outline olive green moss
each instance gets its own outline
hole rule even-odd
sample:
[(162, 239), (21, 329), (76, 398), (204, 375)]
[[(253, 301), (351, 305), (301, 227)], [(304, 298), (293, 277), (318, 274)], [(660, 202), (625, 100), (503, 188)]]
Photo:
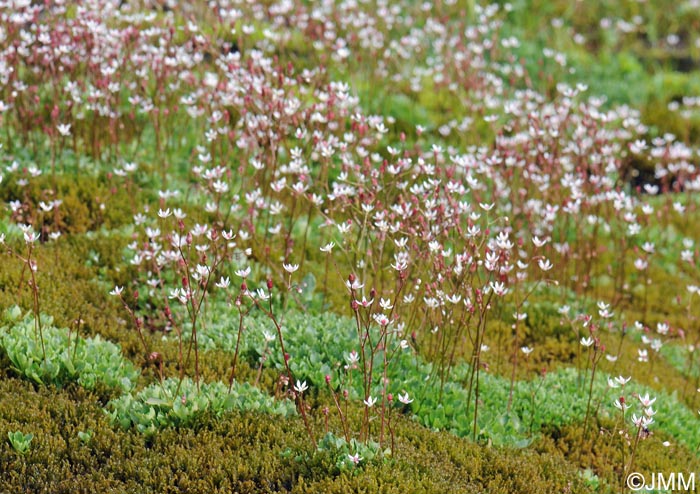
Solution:
[[(612, 422), (604, 421), (596, 425), (596, 434), (582, 441), (583, 426), (579, 424), (560, 426), (551, 425), (547, 427), (545, 433), (534, 442), (532, 448), (540, 453), (561, 454), (574, 463), (578, 462), (582, 468), (589, 468), (610, 486), (619, 485), (623, 471), (622, 447), (625, 448), (626, 460), (629, 460), (630, 446), (626, 441), (634, 439), (627, 437), (624, 441)], [(644, 472), (697, 472), (700, 467), (700, 459), (689, 449), (661, 432), (655, 431), (646, 439), (641, 440), (636, 451), (633, 471)], [(598, 492), (606, 492), (602, 487)], [(611, 492), (618, 491), (610, 487)]]
[[(0, 441), (0, 492), (62, 493), (101, 492), (152, 493), (296, 492), (300, 493), (383, 492), (396, 493), (415, 492), (434, 493), (457, 492), (525, 493), (560, 492), (570, 486), (573, 492), (588, 492), (572, 466), (557, 452), (515, 451), (478, 446), (444, 433), (431, 433), (402, 418), (396, 423), (397, 453), (393, 459), (352, 472), (330, 475), (322, 460), (296, 461), (281, 454), (287, 449), (310, 453), (308, 441), (299, 419), (270, 418), (262, 414), (232, 414), (221, 419), (205, 421), (196, 431), (188, 429), (167, 429), (152, 437), (111, 427), (95, 396), (80, 388), (70, 387), (60, 391), (50, 387), (36, 389), (29, 383), (10, 378), (0, 379), (0, 437), (7, 437), (7, 432), (18, 430), (35, 435), (28, 453), (18, 456), (7, 440)], [(92, 437), (86, 440), (77, 433), (92, 431)]]
[[(14, 220), (18, 223), (32, 224), (37, 231), (49, 233), (58, 232), (65, 234), (75, 234), (105, 228), (109, 229), (120, 227), (131, 222), (137, 203), (148, 196), (142, 195), (135, 185), (127, 186), (116, 181), (110, 181), (104, 176), (93, 176), (89, 173), (79, 172), (67, 174), (53, 174), (49, 172), (37, 177), (29, 179), (27, 185), (21, 186), (9, 176), (0, 189), (0, 202), (21, 201), (24, 206), (14, 214)], [(55, 200), (62, 201), (54, 211), (44, 212), (39, 207), (40, 202), (48, 203)], [(27, 178), (23, 175), (16, 178)]]

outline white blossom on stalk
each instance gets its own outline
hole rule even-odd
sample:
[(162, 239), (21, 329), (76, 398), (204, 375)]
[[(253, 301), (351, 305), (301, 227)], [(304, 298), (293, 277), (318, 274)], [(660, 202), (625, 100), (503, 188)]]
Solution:
[(399, 394), (398, 397), (399, 401), (404, 404), (409, 404), (415, 400), (409, 398), (409, 394), (406, 392), (403, 393), (405, 394)]
[(291, 274), (295, 272), (299, 269), (299, 265), (297, 264), (289, 264), (283, 263), (283, 267), (285, 270), (286, 271)]

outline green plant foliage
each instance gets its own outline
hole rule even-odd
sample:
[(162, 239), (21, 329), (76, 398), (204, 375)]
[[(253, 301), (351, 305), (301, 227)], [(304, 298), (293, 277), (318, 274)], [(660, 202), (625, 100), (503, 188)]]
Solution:
[(93, 338), (84, 338), (77, 335), (70, 335), (67, 329), (61, 329), (50, 326), (52, 320), (44, 316), (41, 323), (45, 325), (38, 333), (33, 315), (27, 314), (23, 319), (18, 306), (4, 312), (3, 325), (0, 329), (0, 345), (12, 364), (13, 370), (40, 385), (49, 385), (63, 386), (74, 381), (89, 389), (94, 389), (99, 382), (110, 388), (119, 388), (125, 391), (132, 389), (139, 375), (139, 371), (128, 360), (124, 359), (118, 346), (97, 336)]
[(189, 379), (185, 379), (180, 383), (178, 379), (171, 378), (159, 383), (155, 383), (142, 390), (135, 395), (125, 395), (109, 403), (108, 413), (112, 422), (126, 429), (134, 427), (141, 433), (152, 434), (163, 428), (172, 427), (186, 427), (195, 425), (208, 416), (220, 417), (226, 413), (233, 411), (251, 411), (288, 417), (295, 414), (294, 404), (287, 400), (276, 400), (250, 385), (235, 383), (230, 392), (225, 384), (219, 382), (198, 384)]
[(22, 455), (28, 452), (30, 448), (30, 445), (34, 437), (32, 433), (25, 434), (20, 431), (13, 432), (8, 432), (8, 437), (11, 444), (13, 448), (18, 454)]
[[(337, 436), (328, 431), (318, 443), (316, 451), (309, 456), (304, 453), (294, 457), (295, 461), (303, 464), (309, 469), (322, 465), (332, 465), (330, 473), (337, 474), (358, 469), (374, 463), (379, 463), (391, 457), (390, 449), (382, 450), (379, 444), (373, 441), (363, 442), (352, 439), (348, 442), (345, 438)], [(283, 451), (283, 457), (293, 457), (292, 449)]]
[[(347, 354), (357, 347), (356, 328), (352, 320), (328, 312), (316, 314), (290, 310), (285, 313), (281, 323), (285, 346), (288, 352), (292, 357), (289, 362), (290, 367), (296, 378), (309, 381), (317, 385), (323, 385), (326, 375), (332, 374), (339, 363), (344, 362)], [(266, 364), (280, 371), (284, 370), (283, 358), (276, 339), (276, 329), (273, 322), (265, 315), (259, 312), (254, 312), (244, 320), (244, 330), (242, 342), (242, 355), (247, 358), (251, 366), (255, 366), (263, 355), (263, 351), (266, 347), (265, 340), (266, 336), (272, 340), (268, 345), (271, 350)], [(234, 351), (238, 332), (238, 314), (219, 306), (211, 312), (217, 315), (207, 324), (206, 329), (198, 336), (200, 345), (204, 348)], [(231, 314), (227, 317), (221, 317), (227, 312)]]

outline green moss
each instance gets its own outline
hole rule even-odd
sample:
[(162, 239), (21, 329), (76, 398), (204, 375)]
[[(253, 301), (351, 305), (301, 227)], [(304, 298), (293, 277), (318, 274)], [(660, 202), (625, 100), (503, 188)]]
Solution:
[[(14, 216), (15, 222), (30, 224), (43, 233), (45, 238), (51, 231), (69, 234), (83, 233), (103, 228), (116, 228), (131, 222), (136, 202), (134, 199), (141, 199), (135, 190), (113, 185), (104, 177), (95, 177), (90, 174), (79, 173), (67, 175), (46, 173), (38, 177), (31, 178), (26, 186), (20, 187), (16, 180), (7, 180), (0, 192), (0, 202), (20, 201), (24, 206)], [(42, 202), (60, 201), (60, 205), (50, 213), (43, 212), (38, 205)]]
[[(283, 450), (310, 451), (300, 421), (267, 417), (263, 414), (232, 414), (219, 420), (205, 422), (197, 432), (186, 429), (170, 429), (149, 437), (110, 426), (94, 395), (79, 388), (70, 388), (60, 391), (50, 388), (36, 390), (26, 382), (4, 378), (0, 383), (0, 436), (6, 437), (8, 431), (21, 430), (35, 435), (31, 450), (24, 456), (17, 455), (6, 440), (0, 444), (0, 492), (42, 492), (61, 493), (117, 491), (146, 493), (303, 492), (311, 493), (372, 492), (422, 492), (426, 493), (467, 492), (520, 493), (557, 492), (570, 485), (574, 492), (587, 492), (575, 469), (558, 454), (503, 450), (476, 446), (445, 433), (433, 434), (402, 418), (396, 425), (397, 453), (391, 461), (369, 466), (355, 473), (331, 475), (322, 466), (304, 465), (282, 456)], [(79, 432), (93, 430), (93, 437), (87, 442), (81, 440)]]

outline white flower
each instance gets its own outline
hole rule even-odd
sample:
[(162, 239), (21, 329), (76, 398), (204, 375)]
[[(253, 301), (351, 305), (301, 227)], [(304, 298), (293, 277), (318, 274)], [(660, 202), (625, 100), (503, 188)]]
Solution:
[(632, 421), (635, 426), (645, 428), (652, 424), (654, 421), (654, 419), (650, 417), (643, 416), (637, 417), (635, 413), (632, 418)]
[(631, 376), (626, 378), (620, 375), (615, 378), (615, 381), (618, 383), (622, 386), (624, 386), (631, 380)]
[(236, 275), (245, 279), (246, 278), (250, 275), (251, 271), (250, 265), (244, 269), (240, 270), (236, 270), (235, 273)]
[(228, 288), (230, 284), (230, 280), (229, 277), (224, 278), (223, 276), (222, 276), (219, 282), (216, 283), (216, 286), (223, 289)]
[(371, 396), (368, 397), (368, 398), (363, 401), (363, 402), (366, 406), (370, 408), (373, 407), (377, 400), (377, 399)]
[(645, 270), (648, 266), (648, 262), (645, 260), (641, 258), (637, 258), (634, 263), (634, 265), (636, 269), (641, 271)]
[(548, 259), (540, 259), (538, 262), (540, 269), (544, 271), (548, 271), (552, 269), (553, 265)]
[(70, 134), (71, 124), (57, 124), (57, 129), (60, 135), (64, 137), (70, 136)]
[(296, 392), (300, 394), (306, 391), (308, 388), (306, 381), (302, 382), (298, 381), (297, 379), (296, 383), (293, 388)]
[(299, 266), (298, 264), (289, 264), (283, 263), (283, 267), (287, 272), (291, 274), (298, 270)]
[(361, 462), (363, 458), (358, 454), (360, 453), (356, 453), (355, 455), (348, 454), (348, 456), (349, 460), (353, 462), (356, 466), (357, 465)]
[(28, 230), (24, 232), (24, 239), (27, 244), (32, 244), (40, 237), (34, 232)]
[(629, 409), (631, 406), (632, 405), (628, 405), (622, 402), (618, 399), (619, 400), (615, 400), (614, 405), (617, 408), (624, 411), (625, 410)]
[(359, 360), (359, 354), (355, 351), (353, 350), (347, 357), (346, 355), (346, 359), (350, 365), (358, 364)]
[(669, 327), (668, 323), (657, 323), (657, 333), (661, 334), (662, 335), (667, 335), (669, 331)]
[(505, 295), (508, 291), (504, 283), (500, 282), (490, 282), (490, 285), (496, 295), (501, 296)]
[(410, 399), (408, 394), (406, 391), (403, 395), (401, 394), (398, 395), (398, 398), (401, 403), (405, 404), (409, 404), (414, 401), (412, 400), (414, 399)]
[(527, 346), (523, 346), (522, 348), (521, 346), (521, 350), (526, 356), (532, 353), (535, 350), (532, 348)]
[(391, 323), (389, 319), (386, 315), (382, 314), (374, 314), (373, 317), (376, 323), (383, 327), (387, 326)]
[(537, 247), (540, 247), (544, 246), (547, 242), (547, 240), (542, 240), (538, 237), (536, 236), (532, 238), (532, 240), (533, 244)]
[(582, 337), (580, 341), (583, 346), (588, 347), (592, 346), (594, 344), (594, 340), (593, 338), (589, 336), (590, 337)]
[(647, 393), (643, 396), (639, 395), (638, 397), (643, 407), (647, 408), (651, 406), (656, 400), (656, 398), (650, 399), (649, 394)]
[(120, 296), (123, 291), (123, 287), (118, 286), (114, 286), (116, 287), (111, 291), (109, 293), (110, 295), (115, 296)]
[(324, 246), (321, 247), (320, 250), (321, 251), (325, 253), (330, 253), (335, 245), (335, 243), (334, 242), (330, 242)]

